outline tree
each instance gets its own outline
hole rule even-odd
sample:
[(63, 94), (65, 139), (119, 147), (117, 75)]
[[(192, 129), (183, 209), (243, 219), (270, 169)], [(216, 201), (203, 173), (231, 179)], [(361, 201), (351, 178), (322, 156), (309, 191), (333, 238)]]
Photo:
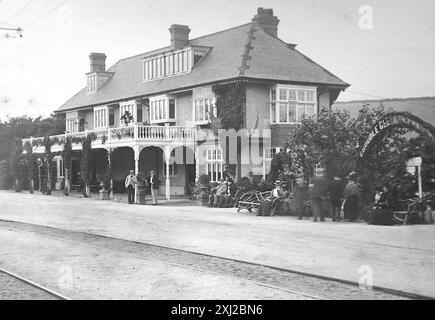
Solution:
[(0, 160), (7, 160), (14, 149), (14, 139), (18, 138), (22, 139), (32, 137), (38, 137), (62, 134), (65, 132), (65, 114), (53, 114), (46, 118), (39, 117), (35, 118), (32, 118), (25, 115), (18, 117), (8, 117), (5, 122), (0, 121)]
[(353, 122), (350, 116), (349, 112), (340, 110), (331, 111), (323, 107), (317, 115), (309, 117), (304, 116), (301, 121), (301, 124), (292, 127), (288, 140), (284, 147), (291, 150), (291, 152), (296, 154), (294, 166), (302, 170), (305, 176), (311, 176), (314, 172), (315, 166), (322, 166), (326, 168), (329, 176), (336, 175), (343, 176), (355, 169), (354, 152), (356, 146), (355, 133), (352, 127)]
[(64, 168), (65, 174), (64, 172), (65, 179), (64, 194), (65, 196), (69, 196), (70, 188), (70, 180), (71, 166), (72, 146), (72, 142), (70, 137), (66, 137), (64, 144), (63, 157), (64, 164)]
[(34, 166), (35, 168), (34, 161), (35, 161), (33, 151), (33, 146), (27, 141), (24, 145), (24, 150), (26, 151), (25, 158), (28, 176), (29, 186), (29, 190), (32, 195), (34, 192)]
[(9, 188), (10, 186), (9, 166), (8, 162), (5, 160), (0, 160), (0, 189), (4, 190)]
[[(405, 134), (406, 130), (394, 128), (382, 142), (374, 146), (364, 162), (359, 162), (359, 151), (373, 127), (390, 110), (386, 110), (382, 104), (373, 109), (365, 104), (354, 119), (347, 111), (337, 110), (321, 109), (318, 114), (311, 117), (303, 117), (300, 125), (295, 126), (291, 129), (288, 141), (284, 147), (289, 148), (294, 157), (288, 157), (286, 161), (292, 166), (302, 170), (305, 176), (311, 176), (316, 166), (321, 166), (326, 168), (329, 177), (336, 175), (344, 177), (352, 171), (358, 171), (359, 182), (362, 186), (366, 200), (370, 202), (376, 182), (380, 183), (404, 175), (406, 156), (403, 150), (403, 145), (407, 140)], [(283, 171), (283, 164), (278, 164), (275, 169), (278, 173)], [(282, 155), (277, 155), (278, 163), (283, 161)]]
[(25, 159), (23, 153), (23, 145), (21, 139), (18, 138), (14, 140), (14, 150), (11, 156), (10, 165), (11, 163), (11, 171), (14, 183), (14, 188), (16, 192), (21, 192), (23, 186), (26, 179), (26, 168)]

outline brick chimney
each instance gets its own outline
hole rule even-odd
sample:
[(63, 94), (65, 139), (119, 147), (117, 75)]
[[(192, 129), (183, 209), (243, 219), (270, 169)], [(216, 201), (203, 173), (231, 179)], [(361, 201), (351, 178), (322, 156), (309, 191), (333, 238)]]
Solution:
[(90, 62), (90, 73), (106, 72), (105, 65), (106, 55), (103, 53), (99, 53), (93, 52), (89, 54)]
[(275, 37), (277, 37), (278, 31), (278, 25), (280, 20), (277, 17), (273, 15), (273, 9), (265, 9), (261, 7), (257, 9), (257, 16), (256, 14), (252, 20), (252, 21), (257, 28), (262, 29), (269, 34)]
[(174, 51), (175, 50), (181, 49), (189, 45), (189, 37), (190, 29), (188, 26), (184, 25), (173, 24), (169, 29), (171, 36), (171, 47)]

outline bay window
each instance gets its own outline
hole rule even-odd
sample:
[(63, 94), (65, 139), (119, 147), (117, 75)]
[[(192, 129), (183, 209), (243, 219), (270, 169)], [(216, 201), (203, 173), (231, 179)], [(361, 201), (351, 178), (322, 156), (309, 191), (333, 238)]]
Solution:
[(151, 123), (156, 123), (175, 122), (176, 112), (176, 105), (175, 98), (171, 98), (170, 96), (164, 95), (162, 96), (152, 97), (148, 100), (150, 100), (150, 117)]
[(317, 113), (317, 105), (316, 98), (317, 96), (315, 87), (290, 86), (286, 85), (278, 85), (270, 90), (270, 121), (272, 124), (283, 123), (299, 123), (304, 115), (311, 116)]
[(94, 108), (94, 127), (95, 129), (102, 128), (106, 128), (108, 125), (108, 110), (107, 106), (103, 106), (105, 107), (98, 107)]
[(211, 119), (211, 116), (216, 117), (217, 115), (217, 111), (215, 105), (215, 99), (213, 98), (198, 98), (200, 99), (196, 99), (193, 101), (194, 115), (194, 121), (198, 123), (209, 123)]
[(67, 120), (66, 121), (66, 132), (68, 133), (72, 133), (79, 132), (79, 119), (69, 119)]

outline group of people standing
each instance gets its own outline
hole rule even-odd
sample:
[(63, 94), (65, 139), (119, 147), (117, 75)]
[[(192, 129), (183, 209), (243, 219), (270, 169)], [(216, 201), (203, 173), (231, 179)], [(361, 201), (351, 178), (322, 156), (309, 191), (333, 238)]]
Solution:
[[(135, 201), (135, 191), (137, 187), (138, 183), (138, 179), (134, 173), (134, 170), (130, 170), (128, 175), (125, 180), (125, 187), (127, 191), (128, 197), (128, 203), (132, 205)], [(146, 181), (146, 185), (150, 188), (153, 206), (158, 204), (157, 195), (158, 189), (158, 185), (159, 181), (154, 171), (152, 170), (149, 175), (145, 180)]]
[(296, 179), (296, 184), (294, 190), (294, 199), (297, 213), (298, 211), (299, 220), (302, 220), (308, 208), (307, 203), (309, 200), (314, 222), (320, 221), (324, 221), (327, 214), (328, 207), (331, 208), (332, 221), (340, 221), (341, 217), (341, 211), (344, 211), (344, 218), (354, 222), (359, 216), (360, 191), (355, 181), (355, 173), (353, 172), (348, 175), (346, 185), (344, 185), (340, 177), (335, 176), (328, 182), (325, 169), (321, 168), (316, 170), (316, 174), (313, 180), (311, 191), (306, 181), (302, 178)]

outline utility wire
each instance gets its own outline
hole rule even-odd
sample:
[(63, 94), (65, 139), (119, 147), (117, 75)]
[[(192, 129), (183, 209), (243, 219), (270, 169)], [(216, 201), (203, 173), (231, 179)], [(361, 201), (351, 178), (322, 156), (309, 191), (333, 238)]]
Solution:
[(15, 17), (29, 5), (33, 0), (29, 0), (24, 6), (19, 9), (7, 19), (9, 20), (13, 19)]
[(4, 21), (1, 21), (0, 19), (0, 23), (7, 25), (11, 27), (18, 28), (18, 26), (8, 23)]
[(32, 25), (39, 21), (43, 18), (54, 12), (56, 10), (71, 0), (66, 0), (59, 5), (55, 7), (39, 17), (35, 20), (28, 24), (23, 27), (23, 28), (27, 28)]

